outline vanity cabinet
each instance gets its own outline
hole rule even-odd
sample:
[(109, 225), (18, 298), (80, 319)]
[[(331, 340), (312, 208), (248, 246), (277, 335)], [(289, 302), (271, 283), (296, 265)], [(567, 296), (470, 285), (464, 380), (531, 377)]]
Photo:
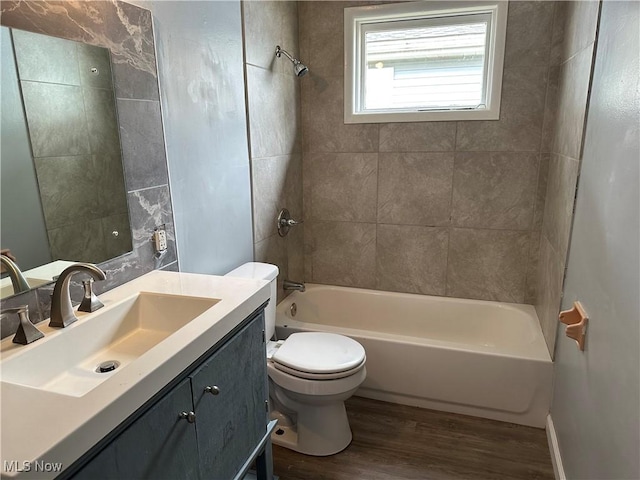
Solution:
[[(267, 402), (268, 396), (263, 311), (246, 320), (238, 331), (221, 345), (217, 345), (176, 379), (169, 390), (133, 416), (123, 430), (115, 434), (105, 447), (90, 453), (75, 464), (83, 466), (61, 477), (80, 480), (113, 479), (211, 479), (232, 480), (267, 437)], [(264, 470), (258, 472), (259, 478), (268, 478), (264, 458), (257, 462)]]

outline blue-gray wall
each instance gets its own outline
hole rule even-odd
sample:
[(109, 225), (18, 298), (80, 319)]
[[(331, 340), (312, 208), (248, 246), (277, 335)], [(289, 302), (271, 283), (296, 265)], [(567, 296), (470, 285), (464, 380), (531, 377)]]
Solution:
[(640, 310), (638, 296), (640, 289), (639, 254), (640, 206), (639, 187), (640, 83), (640, 3), (605, 1), (602, 6), (600, 25), (575, 214), (564, 292), (563, 309), (569, 309), (575, 300), (580, 300), (589, 315), (585, 352), (578, 351), (574, 341), (565, 337), (563, 327), (559, 332), (556, 345), (554, 397), (551, 412), (567, 479), (640, 479), (640, 433), (638, 421), (640, 414)]
[(139, 5), (150, 10), (153, 16), (161, 93), (161, 100), (169, 167), (171, 193), (175, 215), (178, 256), (181, 271), (197, 273), (222, 274), (253, 258), (250, 173), (248, 149), (243, 67), (241, 1), (222, 2), (178, 1), (135, 1)]

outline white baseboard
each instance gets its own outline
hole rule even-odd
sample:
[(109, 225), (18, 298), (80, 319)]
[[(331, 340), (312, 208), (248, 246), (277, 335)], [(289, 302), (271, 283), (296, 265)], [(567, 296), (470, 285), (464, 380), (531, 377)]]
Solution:
[(547, 414), (546, 431), (551, 457), (555, 478), (557, 480), (567, 480), (564, 470), (562, 460), (559, 449), (557, 436), (551, 414)]

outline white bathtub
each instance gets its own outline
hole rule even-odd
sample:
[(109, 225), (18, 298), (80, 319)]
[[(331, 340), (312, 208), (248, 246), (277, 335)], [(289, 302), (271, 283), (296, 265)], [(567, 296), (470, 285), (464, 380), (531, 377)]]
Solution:
[[(276, 335), (281, 339), (296, 331), (328, 331), (343, 334), (356, 339), (366, 348), (368, 377), (356, 395), (385, 401), (494, 419), (544, 428), (550, 404), (552, 383), (552, 363), (533, 306), (397, 293), (321, 285), (307, 284), (306, 293), (294, 292), (277, 306)], [(294, 302), (298, 313), (293, 317), (290, 310)]]

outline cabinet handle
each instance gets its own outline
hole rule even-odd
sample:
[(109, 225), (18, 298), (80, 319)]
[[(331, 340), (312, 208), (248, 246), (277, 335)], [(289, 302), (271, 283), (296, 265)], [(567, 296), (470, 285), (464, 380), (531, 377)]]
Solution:
[(194, 412), (192, 411), (188, 412), (181, 412), (179, 416), (180, 419), (185, 419), (189, 422), (187, 423), (194, 423), (196, 419), (196, 416)]
[(210, 393), (213, 395), (217, 395), (221, 392), (220, 391), (219, 387), (214, 385), (215, 386), (209, 386), (205, 387), (205, 392)]

